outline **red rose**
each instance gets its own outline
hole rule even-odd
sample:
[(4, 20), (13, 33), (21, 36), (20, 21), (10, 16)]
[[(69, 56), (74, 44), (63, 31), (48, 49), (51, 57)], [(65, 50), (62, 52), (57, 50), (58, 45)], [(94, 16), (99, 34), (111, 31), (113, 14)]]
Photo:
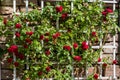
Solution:
[(113, 64), (117, 64), (118, 63), (117, 60), (113, 60)]
[(14, 62), (14, 66), (17, 67), (19, 66), (19, 63), (18, 62)]
[(20, 60), (24, 60), (25, 56), (25, 55), (20, 53), (18, 56), (20, 59)]
[(78, 44), (76, 43), (74, 43), (73, 46), (76, 50), (78, 48)]
[(107, 8), (104, 10), (108, 13), (113, 13), (113, 10), (109, 8)]
[(81, 56), (74, 56), (73, 58), (74, 60), (79, 62), (79, 60), (80, 62), (82, 58), (81, 57)]
[(67, 18), (68, 14), (67, 13), (63, 13), (61, 17), (63, 20)]
[(38, 74), (38, 76), (41, 76), (42, 75), (42, 71), (39, 71)]
[(50, 66), (46, 67), (46, 71), (48, 72), (52, 69), (49, 67)]
[(40, 40), (43, 40), (44, 39), (44, 35), (40, 35)]
[(19, 23), (18, 23), (14, 26), (17, 28), (21, 28), (21, 24)]
[(50, 40), (47, 38), (45, 38), (45, 42), (48, 42)]
[(9, 54), (10, 53), (14, 53), (18, 52), (18, 46), (16, 45), (11, 45), (8, 49)]
[(20, 33), (18, 32), (15, 33), (16, 37), (20, 37)]
[(54, 39), (58, 38), (60, 35), (60, 33), (58, 32), (54, 34), (53, 34), (52, 38), (53, 36), (53, 40)]
[(82, 48), (83, 50), (87, 50), (89, 47), (86, 41), (85, 41), (83, 42), (82, 43)]
[(33, 33), (31, 30), (30, 32), (26, 32), (26, 36), (27, 35), (31, 36)]
[(96, 74), (95, 73), (93, 77), (95, 78), (93, 79), (98, 79), (98, 77), (99, 77), (97, 73)]
[(50, 55), (50, 50), (46, 50), (48, 51), (45, 51), (45, 53), (47, 56)]
[(33, 43), (31, 42), (33, 41), (29, 38), (25, 38), (27, 39), (25, 41), (29, 44)]
[(107, 63), (103, 63), (103, 67), (106, 67), (107, 65)]
[(4, 25), (8, 24), (7, 23), (7, 19), (5, 17), (3, 21)]
[(8, 63), (12, 63), (13, 59), (12, 58), (8, 58), (7, 61)]
[(104, 10), (102, 13), (103, 16), (106, 16), (107, 14), (106, 10), (105, 12)]
[(63, 8), (62, 6), (56, 6), (56, 11), (58, 12), (62, 12)]
[(101, 58), (98, 58), (98, 62), (101, 62)]
[(96, 37), (96, 32), (94, 30), (92, 33), (93, 38), (94, 37)]
[(64, 48), (63, 49), (70, 51), (71, 49), (71, 47), (66, 45), (62, 47)]

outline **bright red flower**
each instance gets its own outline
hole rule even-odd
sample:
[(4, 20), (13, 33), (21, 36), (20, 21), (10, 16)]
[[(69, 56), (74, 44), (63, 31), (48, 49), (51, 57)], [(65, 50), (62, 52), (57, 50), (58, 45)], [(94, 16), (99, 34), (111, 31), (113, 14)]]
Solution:
[(18, 62), (14, 62), (14, 66), (17, 67), (19, 66), (19, 63)]
[(38, 74), (38, 76), (41, 76), (43, 72), (41, 71), (39, 71)]
[(58, 38), (60, 35), (60, 33), (59, 32), (55, 32), (57, 33), (53, 34), (52, 38), (53, 36), (53, 40), (54, 39)]
[(62, 47), (64, 48), (63, 49), (70, 51), (71, 49), (71, 47), (66, 45)]
[(46, 71), (48, 72), (52, 69), (49, 67), (50, 66), (46, 67)]
[(44, 39), (44, 35), (40, 35), (40, 40), (43, 40)]
[(20, 37), (20, 33), (18, 32), (15, 33), (16, 37)]
[(98, 77), (99, 77), (97, 73), (96, 74), (95, 73), (93, 77), (95, 78), (93, 79), (98, 79)]
[(56, 11), (58, 12), (62, 12), (63, 8), (62, 6), (56, 6)]
[(107, 8), (104, 10), (108, 13), (113, 13), (113, 10), (109, 8)]
[(96, 37), (96, 32), (94, 30), (92, 33), (93, 38), (94, 37)]
[(19, 23), (18, 23), (14, 26), (17, 28), (21, 28), (21, 24)]
[(29, 38), (25, 38), (27, 39), (25, 41), (29, 44), (33, 43), (31, 42), (33, 41)]
[(106, 67), (107, 65), (107, 63), (103, 63), (103, 67)]
[(103, 16), (107, 16), (105, 15), (109, 14), (105, 11), (103, 11), (102, 14)]
[(27, 35), (31, 36), (33, 33), (31, 30), (30, 32), (26, 32), (26, 36)]
[(76, 43), (74, 43), (73, 46), (76, 50), (78, 48), (78, 44)]
[(7, 61), (8, 63), (12, 63), (13, 59), (14, 58), (8, 58)]
[(113, 64), (117, 64), (119, 62), (117, 60), (113, 60)]
[(14, 53), (18, 52), (18, 46), (16, 45), (11, 45), (8, 49), (9, 54), (10, 53)]
[(89, 47), (86, 41), (84, 41), (83, 43), (82, 41), (82, 46), (81, 46), (83, 50), (87, 50)]
[(74, 56), (73, 58), (74, 60), (79, 62), (80, 61), (82, 60), (81, 56)]
[(100, 58), (98, 58), (98, 62), (101, 62), (102, 59)]
[(67, 18), (68, 16), (68, 14), (67, 13), (63, 13), (61, 17), (63, 20)]
[(8, 24), (7, 23), (7, 19), (5, 17), (3, 21), (4, 25)]
[(46, 50), (48, 51), (45, 51), (45, 53), (47, 56), (50, 55), (50, 50)]
[(25, 56), (25, 55), (20, 53), (18, 56), (20, 59), (20, 60), (24, 60)]

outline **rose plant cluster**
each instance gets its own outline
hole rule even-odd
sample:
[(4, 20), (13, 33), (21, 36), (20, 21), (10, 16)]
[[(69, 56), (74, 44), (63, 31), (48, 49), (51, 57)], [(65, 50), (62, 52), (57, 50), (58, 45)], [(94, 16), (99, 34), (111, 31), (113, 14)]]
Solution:
[[(43, 8), (43, 11), (39, 11), (37, 8), (32, 10), (25, 15), (21, 13), (20, 15), (14, 15), (11, 20), (7, 19), (3, 19), (3, 27), (9, 27), (10, 29), (6, 30), (8, 31), (3, 34), (6, 34), (7, 38), (9, 38), (6, 45), (7, 51), (9, 55), (7, 59), (7, 62), (13, 67), (11, 68), (16, 67), (18, 70), (23, 71), (23, 79), (21, 80), (34, 80), (37, 78), (53, 78), (57, 80), (64, 80), (68, 78), (68, 80), (72, 80), (72, 75), (71, 75), (73, 68), (73, 66), (81, 67), (85, 67), (85, 65), (91, 66), (97, 62), (97, 63), (102, 62), (102, 60), (99, 55), (102, 49), (100, 49), (96, 50), (92, 49), (92, 45), (98, 44), (101, 38), (106, 39), (104, 35), (107, 35), (108, 31), (113, 34), (115, 33), (118, 28), (115, 22), (116, 19), (114, 19), (108, 16), (115, 14), (115, 13), (112, 9), (108, 8), (104, 9), (101, 7), (99, 7), (100, 3), (98, 2), (91, 3), (78, 1), (76, 0), (74, 3), (75, 5), (72, 11), (70, 11), (70, 7), (68, 3), (67, 2), (63, 2), (54, 6), (53, 7), (51, 3), (47, 4), (45, 8)], [(93, 77), (92, 78), (96, 80), (98, 79), (99, 75), (98, 73), (93, 73)], [(110, 64), (117, 64), (117, 60), (113, 60)], [(24, 65), (29, 65), (29, 69), (22, 69), (26, 66)], [(107, 66), (107, 63), (104, 63), (103, 66)], [(13, 59), (13, 57), (16, 57), (16, 60)], [(8, 37), (8, 35), (10, 35), (13, 37)]]

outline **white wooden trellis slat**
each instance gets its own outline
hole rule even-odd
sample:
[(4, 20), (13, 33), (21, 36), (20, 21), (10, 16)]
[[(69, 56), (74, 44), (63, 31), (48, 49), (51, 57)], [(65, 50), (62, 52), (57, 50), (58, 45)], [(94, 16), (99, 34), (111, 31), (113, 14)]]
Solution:
[[(16, 0), (13, 0), (13, 13), (16, 13)], [(14, 65), (13, 74), (13, 80), (16, 80), (16, 67)], [(14, 63), (16, 61), (16, 57), (14, 53), (13, 55), (13, 57)], [(15, 45), (14, 37), (15, 39), (15, 35), (14, 34), (13, 41)], [(15, 31), (14, 32), (15, 34)]]
[[(104, 48), (113, 48), (114, 49), (113, 54), (113, 60), (115, 60), (116, 54), (116, 48), (117, 48), (115, 44), (115, 36), (113, 36), (113, 46), (103, 46), (102, 44), (102, 40), (100, 41), (100, 45), (98, 46), (92, 46), (92, 48), (97, 49), (101, 48), (101, 46)], [(113, 5), (113, 10), (115, 10), (115, 6), (117, 2), (116, 0), (111, 1), (103, 0), (98, 0), (103, 2), (106, 3), (112, 3)], [(116, 66), (114, 63), (113, 68), (113, 79), (116, 80)], [(16, 0), (13, 0), (13, 12), (16, 13)], [(13, 80), (16, 80), (16, 69), (14, 66), (13, 76)], [(112, 77), (103, 77), (101, 72), (101, 76), (100, 74), (99, 79), (109, 79)], [(44, 6), (44, 2), (45, 1), (41, 0), (41, 7), (43, 10)], [(28, 0), (26, 0), (26, 12), (28, 12)], [(73, 5), (73, 1), (71, 1), (71, 12), (72, 12), (74, 4)], [(59, 28), (59, 21), (56, 21), (57, 25), (56, 28), (60, 29)], [(79, 77), (79, 79), (79, 80), (87, 79), (85, 78), (87, 77), (83, 78), (85, 77)], [(14, 61), (16, 61), (16, 58), (13, 54)], [(88, 0), (91, 2), (97, 1), (95, 0)], [(100, 55), (101, 59), (102, 57), (102, 52)], [(102, 62), (99, 64), (104, 64)], [(78, 78), (75, 78), (75, 80), (77, 80)], [(101, 65), (101, 69), (102, 71), (102, 67)], [(52, 79), (53, 78), (49, 79), (52, 80)], [(60, 1), (61, 1), (62, 0), (60, 0)], [(87, 71), (87, 70), (86, 69), (86, 71)]]

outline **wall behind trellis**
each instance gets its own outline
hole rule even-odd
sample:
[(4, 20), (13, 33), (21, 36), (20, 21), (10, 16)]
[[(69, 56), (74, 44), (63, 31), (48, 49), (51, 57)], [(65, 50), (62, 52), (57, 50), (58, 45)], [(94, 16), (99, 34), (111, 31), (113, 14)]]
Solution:
[[(13, 9), (13, 5), (11, 4), (13, 4), (12, 0), (2, 0), (4, 1), (0, 3), (1, 4), (0, 9), (0, 14), (1, 16), (9, 18), (12, 17)], [(8, 64), (2, 64), (2, 72), (1, 70), (2, 76), (1, 74), (2, 80), (12, 80), (12, 72), (14, 72), (10, 69), (9, 68)], [(21, 12), (19, 11), (24, 12), (25, 10), (25, 8), (23, 0), (17, 0), (17, 12)], [(110, 49), (105, 49), (103, 50), (104, 54), (103, 57), (107, 57), (105, 56), (109, 57), (107, 56), (112, 56), (113, 50), (113, 49), (108, 48)], [(119, 46), (120, 38), (119, 40), (120, 35), (116, 34), (116, 46), (118, 47), (117, 50), (116, 54), (117, 52), (117, 57), (120, 57), (119, 55), (120, 51), (118, 51), (118, 49), (120, 45)], [(105, 45), (113, 45), (113, 37), (112, 39), (111, 35), (109, 35)], [(112, 70), (113, 70), (111, 65), (109, 66), (108, 66), (106, 71), (107, 71), (105, 75), (107, 76), (112, 75)], [(116, 72), (118, 79), (120, 76), (120, 69), (119, 65), (116, 66), (116, 71), (118, 72)], [(3, 47), (4, 43), (1, 42), (4, 41), (4, 38), (0, 37), (0, 43), (1, 41), (0, 47), (4, 48)], [(38, 0), (29, 0), (29, 1), (34, 3), (37, 4), (38, 4), (37, 1)], [(89, 71), (89, 73), (93, 71), (93, 68), (91, 68), (87, 71)], [(113, 5), (109, 4), (104, 5), (110, 7)], [(33, 9), (31, 8), (29, 8), (29, 11)], [(6, 63), (6, 61), (3, 62)], [(20, 75), (20, 74), (18, 71), (19, 75)]]

